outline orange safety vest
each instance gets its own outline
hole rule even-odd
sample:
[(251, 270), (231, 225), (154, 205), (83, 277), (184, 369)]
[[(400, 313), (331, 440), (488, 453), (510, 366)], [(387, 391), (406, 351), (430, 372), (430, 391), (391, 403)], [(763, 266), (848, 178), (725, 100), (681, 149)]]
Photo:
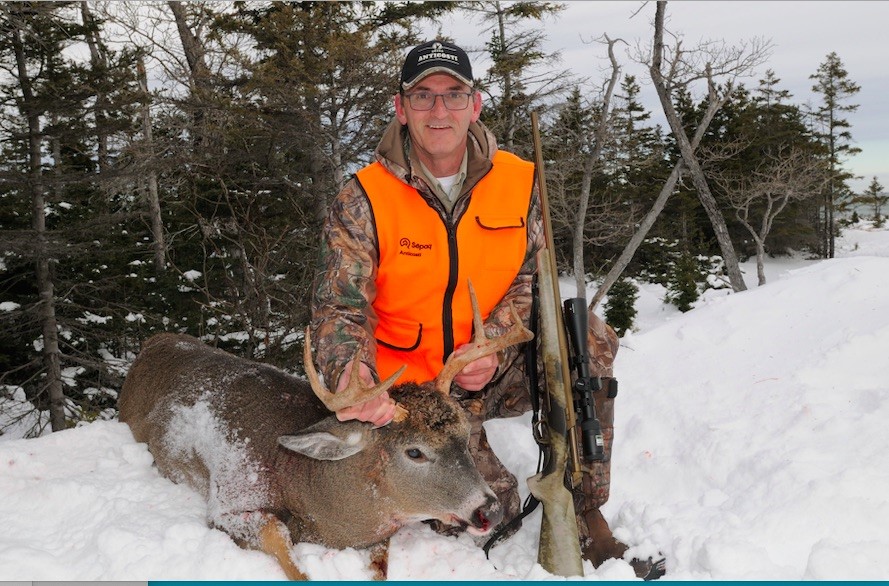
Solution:
[(506, 294), (522, 266), (527, 246), (527, 218), (534, 178), (534, 165), (504, 151), (496, 151), (493, 160), (493, 167), (472, 190), (469, 204), (453, 227), (412, 187), (397, 179), (378, 162), (359, 170), (357, 177), (371, 204), (379, 248), (378, 269), (376, 280), (377, 294), (372, 305), (379, 319), (375, 332), (377, 343), (377, 371), (382, 380), (406, 363), (407, 369), (398, 381), (426, 382), (434, 379), (453, 350), (472, 339), (472, 313), (467, 280), (471, 279), (484, 320)]

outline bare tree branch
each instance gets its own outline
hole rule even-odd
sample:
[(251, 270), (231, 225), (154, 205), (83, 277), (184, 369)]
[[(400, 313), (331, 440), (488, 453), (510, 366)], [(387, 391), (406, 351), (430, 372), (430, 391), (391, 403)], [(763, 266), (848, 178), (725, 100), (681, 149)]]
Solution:
[(776, 154), (766, 155), (766, 159), (751, 173), (722, 173), (713, 175), (713, 180), (726, 194), (735, 211), (736, 217), (750, 234), (755, 243), (756, 251), (758, 282), (760, 286), (767, 282), (764, 271), (765, 243), (777, 216), (781, 214), (789, 203), (818, 196), (829, 181), (829, 173), (825, 172), (823, 163), (809, 153), (795, 148), (780, 148)]

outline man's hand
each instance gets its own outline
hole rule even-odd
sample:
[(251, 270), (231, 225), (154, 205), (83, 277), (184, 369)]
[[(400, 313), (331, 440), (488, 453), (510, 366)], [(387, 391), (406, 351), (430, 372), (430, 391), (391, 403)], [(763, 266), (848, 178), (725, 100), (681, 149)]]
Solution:
[[(339, 421), (355, 420), (370, 422), (376, 427), (384, 426), (391, 422), (396, 412), (396, 402), (389, 397), (388, 392), (384, 392), (377, 397), (369, 401), (341, 409), (336, 412), (336, 416)], [(372, 386), (376, 384), (368, 366), (362, 362), (359, 366), (358, 374), (364, 386)], [(349, 383), (353, 367), (353, 361), (349, 361), (340, 377), (336, 388), (337, 392), (343, 390)]]
[[(468, 391), (480, 391), (490, 382), (497, 370), (499, 363), (498, 355), (496, 353), (478, 359), (468, 364), (454, 377), (453, 382), (462, 388)], [(458, 356), (468, 350), (470, 344), (465, 344), (455, 349), (454, 355)]]

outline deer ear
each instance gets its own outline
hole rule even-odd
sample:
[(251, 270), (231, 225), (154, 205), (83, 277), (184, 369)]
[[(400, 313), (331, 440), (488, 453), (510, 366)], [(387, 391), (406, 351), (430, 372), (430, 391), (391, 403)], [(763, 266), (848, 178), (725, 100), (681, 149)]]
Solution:
[(324, 425), (329, 422), (326, 420), (294, 435), (280, 436), (277, 442), (284, 448), (317, 460), (340, 460), (358, 453), (363, 450), (366, 445), (366, 434), (362, 426), (340, 423), (334, 418), (329, 418), (333, 425)]

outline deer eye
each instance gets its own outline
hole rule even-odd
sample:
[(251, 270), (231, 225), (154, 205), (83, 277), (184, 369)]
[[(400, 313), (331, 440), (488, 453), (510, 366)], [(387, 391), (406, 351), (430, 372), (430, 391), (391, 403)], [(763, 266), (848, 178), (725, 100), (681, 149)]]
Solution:
[(420, 462), (426, 461), (427, 459), (421, 450), (417, 448), (408, 448), (405, 452), (408, 457), (413, 460)]

